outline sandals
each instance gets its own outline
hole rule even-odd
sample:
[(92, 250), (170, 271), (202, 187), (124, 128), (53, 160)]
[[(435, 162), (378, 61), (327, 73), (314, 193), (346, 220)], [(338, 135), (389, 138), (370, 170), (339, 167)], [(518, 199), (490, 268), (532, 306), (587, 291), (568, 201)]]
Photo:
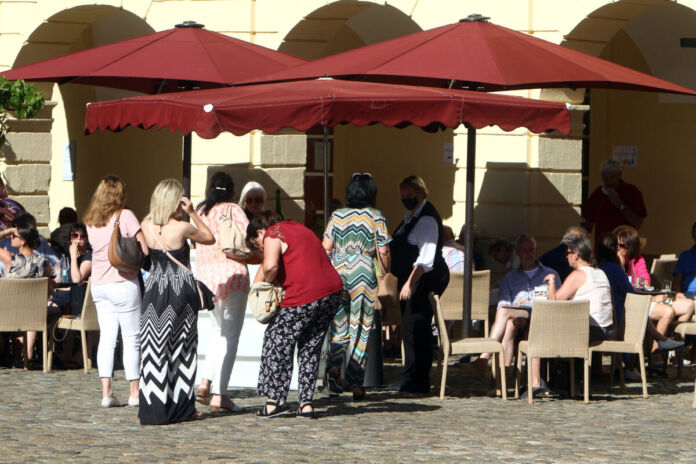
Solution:
[[(315, 411), (312, 405), (311, 401), (300, 404), (296, 412), (296, 417), (306, 419), (316, 419)], [(305, 408), (309, 406), (312, 409), (309, 411), (303, 411), (304, 407)]]
[(360, 401), (367, 400), (368, 398), (367, 394), (364, 388), (360, 386), (354, 386), (352, 390), (353, 397), (353, 401)]
[[(275, 400), (267, 399), (266, 403), (262, 409), (256, 412), (256, 416), (261, 419), (264, 419), (276, 417), (285, 414), (288, 410), (287, 404), (280, 405)], [(269, 411), (269, 406), (274, 407), (273, 409)]]
[(198, 402), (205, 405), (209, 405), (210, 403), (210, 390), (207, 389), (203, 387), (199, 387), (197, 390), (196, 397)]

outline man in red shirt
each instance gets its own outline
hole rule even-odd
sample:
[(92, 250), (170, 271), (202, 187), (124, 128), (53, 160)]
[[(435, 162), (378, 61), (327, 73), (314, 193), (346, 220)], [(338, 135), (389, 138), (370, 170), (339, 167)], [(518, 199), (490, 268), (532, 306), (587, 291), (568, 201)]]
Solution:
[(603, 184), (592, 192), (582, 214), (584, 221), (583, 226), (591, 233), (595, 225), (595, 242), (603, 233), (610, 232), (620, 225), (630, 225), (638, 230), (647, 214), (642, 195), (636, 186), (627, 183), (622, 180), (622, 173), (620, 164), (614, 160), (607, 160), (601, 164), (601, 175)]

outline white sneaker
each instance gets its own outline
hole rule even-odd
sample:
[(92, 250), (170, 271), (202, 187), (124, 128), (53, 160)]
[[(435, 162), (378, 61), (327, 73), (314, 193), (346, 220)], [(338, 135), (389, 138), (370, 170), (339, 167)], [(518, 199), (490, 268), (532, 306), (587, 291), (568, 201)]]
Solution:
[(129, 397), (128, 402), (128, 406), (132, 406), (135, 407), (139, 406), (139, 397)]
[(119, 401), (116, 397), (112, 396), (113, 397), (103, 397), (103, 398), (101, 402), (101, 406), (105, 408), (113, 407), (117, 407), (121, 405)]
[(640, 381), (642, 380), (640, 374), (639, 374), (633, 369), (626, 368), (624, 371), (624, 376), (625, 380), (630, 381)]

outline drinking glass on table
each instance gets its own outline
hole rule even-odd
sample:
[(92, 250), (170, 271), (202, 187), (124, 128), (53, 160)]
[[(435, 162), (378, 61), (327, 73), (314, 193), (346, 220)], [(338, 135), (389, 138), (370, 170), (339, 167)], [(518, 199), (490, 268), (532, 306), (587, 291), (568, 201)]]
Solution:
[[(667, 280), (663, 281), (663, 291), (670, 292), (671, 292), (671, 287), (672, 283), (670, 280)], [(665, 303), (667, 304), (671, 304), (671, 293), (667, 293)]]

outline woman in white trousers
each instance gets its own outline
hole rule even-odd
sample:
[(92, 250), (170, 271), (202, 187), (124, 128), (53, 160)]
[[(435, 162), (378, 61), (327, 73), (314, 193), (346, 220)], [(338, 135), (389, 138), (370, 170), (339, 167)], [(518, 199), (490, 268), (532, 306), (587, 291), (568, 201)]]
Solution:
[(84, 218), (93, 252), (92, 267), (92, 296), (96, 306), (100, 332), (97, 359), (103, 394), (101, 405), (106, 408), (120, 405), (119, 400), (114, 396), (112, 388), (113, 364), (117, 335), (120, 328), (123, 342), (123, 360), (126, 379), (130, 382), (128, 406), (139, 406), (139, 364), (140, 360), (139, 345), (139, 325), (141, 306), (141, 298), (138, 280), (139, 269), (117, 268), (111, 265), (108, 258), (109, 243), (116, 221), (123, 237), (136, 237), (141, 245), (144, 253), (149, 253), (138, 220), (131, 210), (124, 209), (126, 202), (126, 191), (125, 184), (118, 176), (110, 175), (102, 179), (93, 195)]
[(198, 245), (196, 255), (196, 276), (215, 293), (215, 307), (211, 314), (212, 333), (206, 352), (206, 361), (203, 367), (201, 384), (196, 394), (200, 402), (210, 405), (211, 412), (238, 412), (243, 410), (229, 398), (227, 389), (236, 357), (239, 339), (243, 324), (249, 285), (249, 277), (246, 263), (228, 258), (222, 251), (220, 244), (220, 217), (227, 217), (232, 219), (242, 235), (245, 236), (248, 220), (243, 210), (232, 201), (234, 194), (234, 185), (230, 175), (219, 171), (211, 177), (206, 193), (206, 198), (197, 208), (198, 214), (214, 235), (216, 242), (212, 245)]

